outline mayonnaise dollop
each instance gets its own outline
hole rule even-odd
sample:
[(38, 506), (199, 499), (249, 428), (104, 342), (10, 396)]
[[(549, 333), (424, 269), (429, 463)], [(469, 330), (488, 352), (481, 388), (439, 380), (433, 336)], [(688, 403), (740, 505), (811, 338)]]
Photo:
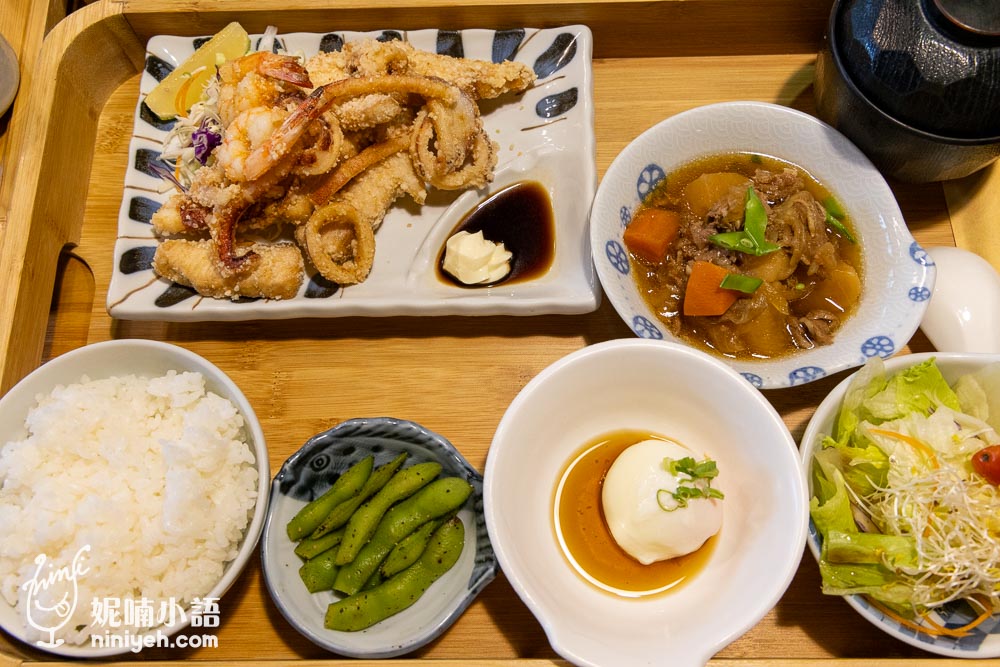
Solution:
[(506, 250), (503, 243), (495, 243), (484, 238), (482, 230), (473, 234), (466, 231), (459, 231), (447, 240), (443, 269), (464, 284), (479, 284), (496, 282), (506, 276), (510, 271), (510, 261), (513, 254)]
[(656, 499), (661, 490), (673, 494), (681, 484), (686, 486), (691, 483), (686, 476), (672, 474), (663, 464), (665, 458), (677, 460), (693, 456), (691, 451), (675, 443), (659, 440), (645, 440), (629, 447), (619, 455), (607, 473), (602, 489), (602, 503), (607, 522), (615, 541), (634, 558), (644, 564), (679, 557), (695, 551), (720, 530), (722, 521), (722, 503), (715, 498), (695, 498), (687, 501), (687, 505), (667, 512)]

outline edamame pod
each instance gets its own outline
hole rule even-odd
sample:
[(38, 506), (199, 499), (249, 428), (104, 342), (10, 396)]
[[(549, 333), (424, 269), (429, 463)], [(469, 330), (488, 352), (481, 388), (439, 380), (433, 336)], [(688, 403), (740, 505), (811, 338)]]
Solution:
[(315, 557), (323, 552), (338, 546), (342, 541), (344, 533), (344, 529), (339, 529), (316, 539), (310, 538), (303, 539), (296, 547), (294, 551), (301, 558), (308, 560)]
[(310, 593), (315, 593), (320, 591), (331, 590), (339, 568), (335, 564), (336, 546), (305, 562), (299, 569), (299, 574), (301, 579)]
[(336, 563), (341, 566), (351, 562), (374, 533), (382, 517), (392, 505), (410, 496), (433, 480), (441, 472), (441, 465), (436, 462), (427, 462), (414, 465), (396, 473), (374, 497), (363, 505), (349, 518), (344, 538), (339, 547)]
[(464, 525), (456, 516), (435, 531), (427, 548), (417, 562), (373, 589), (350, 596), (332, 604), (327, 609), (324, 624), (327, 629), (343, 631), (358, 631), (369, 627), (409, 607), (419, 599), (431, 584), (454, 566), (460, 556), (464, 543)]
[(358, 592), (378, 568), (397, 544), (424, 524), (456, 511), (464, 504), (472, 491), (471, 485), (462, 478), (448, 477), (436, 480), (390, 509), (379, 523), (371, 538), (352, 561), (342, 566), (334, 585), (334, 590), (350, 595)]
[(361, 504), (381, 490), (395, 474), (409, 455), (404, 451), (389, 462), (380, 466), (373, 471), (358, 494), (337, 505), (311, 534), (310, 538), (318, 538), (346, 524), (351, 517)]
[(434, 531), (443, 523), (444, 519), (430, 521), (421, 526), (415, 531), (397, 543), (382, 563), (378, 571), (383, 578), (389, 578), (416, 562), (425, 549)]
[(359, 493), (371, 474), (375, 457), (369, 456), (350, 467), (338, 477), (329, 490), (303, 507), (292, 519), (287, 526), (288, 537), (293, 541), (297, 541), (312, 533), (336, 506)]

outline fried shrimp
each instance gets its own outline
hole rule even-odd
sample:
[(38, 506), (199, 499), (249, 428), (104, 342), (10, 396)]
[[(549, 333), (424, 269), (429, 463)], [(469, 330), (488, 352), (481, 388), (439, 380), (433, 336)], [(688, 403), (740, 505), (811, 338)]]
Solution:
[(282, 99), (289, 97), (301, 99), (304, 95), (301, 87), (312, 88), (308, 72), (297, 58), (265, 52), (256, 52), (225, 63), (219, 67), (219, 94), (218, 111), (224, 125), (229, 125), (239, 113), (254, 107), (266, 107), (278, 104)]
[(217, 104), (221, 141), (192, 173), (187, 190), (172, 196), (152, 217), (153, 231), (164, 238), (155, 255), (154, 270), (161, 276), (214, 298), (258, 297), (280, 299), (295, 297), (308, 269), (335, 283), (346, 286), (366, 280), (373, 269), (376, 233), (395, 201), (406, 196), (422, 206), (429, 187), (447, 190), (483, 187), (492, 180), (499, 146), (488, 137), (477, 101), (526, 90), (535, 80), (531, 69), (521, 64), (471, 60), (421, 52), (403, 41), (366, 40), (346, 43), (341, 51), (322, 53), (306, 60), (262, 50), (219, 66)]

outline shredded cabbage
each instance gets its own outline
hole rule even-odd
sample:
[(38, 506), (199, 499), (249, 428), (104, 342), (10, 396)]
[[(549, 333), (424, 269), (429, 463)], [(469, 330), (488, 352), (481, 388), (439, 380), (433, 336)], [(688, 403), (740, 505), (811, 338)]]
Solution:
[[(889, 378), (880, 358), (875, 357), (861, 369), (847, 391), (832, 436), (825, 436), (814, 458), (811, 516), (823, 539), (820, 567), (826, 594), (863, 594), (912, 619), (952, 601), (974, 599), (1000, 610), (1000, 490), (971, 470), (970, 455), (1000, 441), (989, 415), (990, 404), (983, 396), (996, 396), (1000, 380), (1000, 364), (958, 381), (954, 391), (931, 358)], [(994, 383), (983, 389), (983, 377)]]

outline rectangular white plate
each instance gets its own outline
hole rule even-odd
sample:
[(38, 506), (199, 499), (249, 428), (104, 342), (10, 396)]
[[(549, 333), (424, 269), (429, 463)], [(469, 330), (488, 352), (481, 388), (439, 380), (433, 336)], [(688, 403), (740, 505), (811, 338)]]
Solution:
[[(586, 313), (597, 309), (601, 292), (593, 268), (587, 230), (589, 211), (596, 187), (591, 31), (584, 25), (547, 29), (488, 30), (484, 29), (308, 33), (278, 35), (278, 46), (288, 53), (307, 56), (367, 37), (402, 38), (420, 49), (485, 60), (508, 58), (530, 65), (538, 76), (534, 86), (521, 95), (511, 95), (482, 104), (484, 123), (490, 137), (501, 145), (494, 183), (482, 191), (451, 193), (430, 190), (427, 203), (419, 207), (406, 198), (391, 208), (377, 233), (375, 264), (366, 282), (344, 288), (313, 279), (316, 271), (307, 263), (307, 277), (296, 298), (285, 300), (248, 299), (238, 302), (200, 297), (189, 289), (155, 276), (150, 265), (157, 241), (149, 223), (150, 215), (176, 191), (146, 166), (158, 157), (162, 140), (172, 125), (156, 120), (141, 101), (169, 71), (193, 53), (201, 38), (156, 35), (148, 42), (145, 72), (142, 76), (115, 247), (115, 265), (107, 297), (108, 314), (121, 319), (173, 321), (223, 321), (312, 317), (422, 315), (521, 315)], [(548, 272), (534, 280), (473, 290), (447, 284), (436, 276), (436, 259), (446, 239), (465, 213), (498, 189), (521, 180), (539, 181), (548, 189), (555, 220), (555, 257)]]

